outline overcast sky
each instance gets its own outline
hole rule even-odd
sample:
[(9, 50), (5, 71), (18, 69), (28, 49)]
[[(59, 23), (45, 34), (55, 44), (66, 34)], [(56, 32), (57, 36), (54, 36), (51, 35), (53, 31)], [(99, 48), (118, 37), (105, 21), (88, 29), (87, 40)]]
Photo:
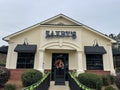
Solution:
[(105, 34), (109, 34), (112, 33), (116, 34), (120, 33), (120, 0), (0, 0), (0, 46), (3, 45), (7, 45), (7, 43), (1, 39), (6, 36), (21, 30), (35, 24), (45, 20), (61, 13), (69, 17), (97, 30)]

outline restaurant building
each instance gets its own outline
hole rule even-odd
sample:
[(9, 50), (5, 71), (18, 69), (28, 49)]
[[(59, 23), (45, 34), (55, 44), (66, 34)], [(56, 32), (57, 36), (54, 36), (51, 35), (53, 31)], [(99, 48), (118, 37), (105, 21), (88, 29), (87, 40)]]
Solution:
[(12, 34), (3, 38), (3, 40), (7, 41), (9, 44), (8, 52), (7, 57), (6, 67), (10, 69), (25, 69), (32, 68), (43, 71), (46, 70), (51, 72), (52, 77), (53, 81), (55, 79), (53, 78), (57, 76), (57, 73), (62, 76), (65, 76), (68, 71), (76, 70), (78, 73), (82, 73), (86, 71), (104, 71), (102, 72), (108, 71), (112, 74), (115, 74), (114, 66), (113, 64), (112, 47), (112, 43), (115, 43), (116, 41), (97, 31), (69, 17), (62, 14), (58, 14), (60, 15), (55, 16), (37, 24), (20, 31)]

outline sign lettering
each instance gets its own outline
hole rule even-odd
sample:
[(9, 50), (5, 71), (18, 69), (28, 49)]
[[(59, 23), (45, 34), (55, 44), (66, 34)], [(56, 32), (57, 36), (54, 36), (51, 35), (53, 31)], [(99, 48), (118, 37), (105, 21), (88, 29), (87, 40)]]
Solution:
[(76, 39), (76, 32), (74, 31), (46, 31), (46, 38), (53, 38), (66, 37), (73, 37), (71, 38)]

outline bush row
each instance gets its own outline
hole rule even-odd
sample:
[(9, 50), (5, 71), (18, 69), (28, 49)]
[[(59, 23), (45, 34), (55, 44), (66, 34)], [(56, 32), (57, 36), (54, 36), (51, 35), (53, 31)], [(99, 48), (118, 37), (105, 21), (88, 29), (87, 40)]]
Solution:
[[(23, 88), (23, 90), (34, 90), (42, 84), (46, 79), (49, 75), (49, 73), (45, 74), (41, 79), (42, 80), (37, 80), (39, 81), (27, 87)], [(43, 87), (46, 88), (48, 86)], [(37, 90), (38, 90), (38, 89), (37, 88)], [(40, 90), (41, 90), (41, 89), (40, 88)], [(45, 90), (46, 90), (46, 89), (45, 88)]]
[(115, 81), (115, 76), (109, 75), (105, 75), (107, 76), (102, 76), (103, 85), (106, 86), (113, 84)]
[(120, 75), (119, 73), (116, 77), (111, 75), (102, 76), (102, 77), (92, 73), (81, 73), (83, 74), (79, 74), (78, 77), (79, 82), (90, 88), (94, 89), (101, 90), (102, 86), (103, 85), (108, 87), (105, 88), (105, 90), (116, 90), (111, 86), (107, 86), (113, 84), (115, 83), (118, 88), (120, 89)]
[(101, 77), (95, 74), (91, 73), (83, 73), (78, 75), (78, 79), (80, 82), (81, 83), (90, 88), (94, 89), (101, 90), (102, 86), (102, 81)]
[[(74, 83), (75, 81), (77, 86), (78, 84), (78, 88), (81, 90), (81, 89), (84, 90), (89, 90), (91, 89), (79, 82), (79, 81), (76, 76), (76, 73), (69, 72), (70, 77), (74, 80)], [(76, 89), (75, 87), (74, 89)], [(70, 79), (70, 81), (71, 81), (71, 80)], [(70, 85), (70, 82), (69, 83)]]
[(115, 80), (115, 76), (110, 75), (102, 76), (102, 77), (92, 73), (83, 73), (78, 75), (78, 80), (83, 84), (90, 88), (94, 89), (101, 90), (101, 89), (103, 85), (106, 86), (110, 85), (116, 82), (116, 84), (118, 87), (119, 89), (120, 87), (120, 75), (117, 76)]
[(8, 80), (10, 76), (10, 72), (7, 68), (1, 67), (0, 68), (0, 86), (4, 85)]
[(23, 88), (24, 87), (26, 87), (31, 85), (39, 81), (39, 79), (40, 81), (43, 76), (42, 72), (39, 71), (34, 69), (30, 69), (32, 70), (28, 70), (23, 73), (21, 77), (22, 79)]

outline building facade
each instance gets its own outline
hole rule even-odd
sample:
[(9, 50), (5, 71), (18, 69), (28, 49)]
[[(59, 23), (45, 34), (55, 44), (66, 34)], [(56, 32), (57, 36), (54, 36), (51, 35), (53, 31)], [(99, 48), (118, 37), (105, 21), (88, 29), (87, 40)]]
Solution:
[(55, 73), (55, 71), (60, 68), (65, 71), (65, 73), (71, 70), (75, 70), (79, 73), (85, 72), (85, 70), (95, 70), (110, 71), (111, 74), (115, 74), (114, 65), (113, 67), (112, 47), (111, 48), (112, 44), (116, 42), (114, 40), (95, 30), (66, 16), (62, 14), (53, 17), (42, 22), (15, 33), (3, 38), (3, 40), (7, 41), (9, 44), (8, 52), (7, 57), (6, 67), (10, 69), (21, 69), (32, 68), (43, 71), (48, 70), (52, 72), (53, 78)]

